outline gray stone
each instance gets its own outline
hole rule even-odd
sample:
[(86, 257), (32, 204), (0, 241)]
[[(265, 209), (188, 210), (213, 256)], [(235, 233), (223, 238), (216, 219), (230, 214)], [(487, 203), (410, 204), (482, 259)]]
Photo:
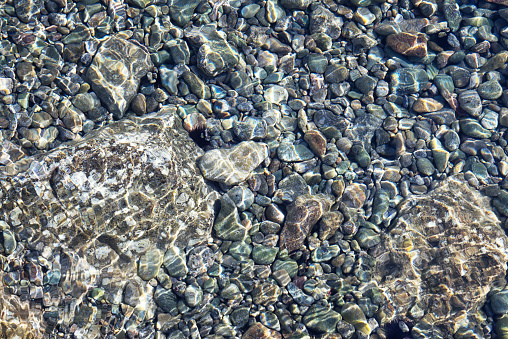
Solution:
[(461, 108), (465, 111), (470, 115), (474, 117), (478, 117), (482, 111), (482, 106), (481, 99), (477, 91), (472, 90), (468, 90), (459, 94), (458, 99)]
[[(72, 300), (84, 298), (89, 286), (105, 289), (105, 300), (118, 300), (126, 281), (134, 281), (150, 296), (154, 288), (137, 277), (139, 271), (145, 279), (153, 277), (159, 265), (157, 252), (171, 246), (182, 248), (205, 241), (210, 237), (214, 213), (214, 204), (218, 195), (204, 180), (195, 164), (196, 160), (203, 152), (182, 128), (174, 106), (166, 106), (158, 113), (139, 118), (131, 117), (91, 132), (82, 139), (68, 143), (43, 154), (14, 161), (12, 152), (10, 162), (0, 167), (0, 188), (10, 193), (1, 197), (0, 217), (19, 241), (33, 250), (40, 245), (52, 258), (56, 258), (62, 277), (80, 277), (65, 282), (73, 289)], [(151, 298), (140, 299), (135, 311), (156, 312)], [(55, 307), (67, 307), (71, 313), (79, 306), (79, 302), (69, 304), (63, 299), (54, 299)], [(27, 250), (16, 257), (24, 266), (30, 259), (25, 257)], [(162, 299), (169, 300), (156, 292), (155, 301), (159, 305)], [(63, 315), (56, 314), (54, 321), (63, 321)], [(172, 312), (172, 308), (164, 303), (164, 312)], [(138, 260), (142, 267), (138, 270)]]
[(405, 68), (400, 68), (392, 73), (390, 83), (390, 87), (392, 92), (399, 95), (405, 95), (410, 94), (417, 93), (423, 90), (427, 84), (429, 80), (427, 73), (423, 69)]
[(225, 240), (240, 241), (244, 239), (246, 235), (246, 229), (240, 222), (240, 217), (237, 209), (235, 204), (227, 194), (224, 194), (221, 198), (221, 208), (213, 227), (217, 236), (218, 237)]
[(198, 160), (198, 165), (204, 177), (207, 179), (224, 183), (228, 185), (235, 185), (247, 179), (255, 168), (259, 166), (264, 159), (268, 156), (268, 148), (266, 144), (262, 143), (258, 143), (251, 141), (245, 141), (236, 145), (229, 149), (215, 149), (207, 152)]
[(298, 144), (294, 144), (290, 142), (286, 141), (282, 141), (277, 149), (277, 155), (280, 160), (287, 162), (298, 162), (308, 160), (314, 158), (314, 154), (304, 143)]
[[(227, 41), (222, 35), (218, 33), (216, 24), (212, 23), (198, 27), (190, 27), (185, 30), (185, 37), (194, 45), (198, 48), (198, 67), (208, 76), (214, 77), (226, 71), (230, 70), (238, 64), (240, 60), (238, 52)], [(186, 0), (182, 0), (186, 3)]]
[(479, 85), (477, 91), (478, 89), (478, 93), (483, 99), (490, 100), (496, 100), (501, 97), (501, 96), (503, 92), (503, 88), (502, 87), (497, 80), (489, 80)]
[(318, 304), (311, 306), (305, 314), (303, 318), (304, 324), (310, 329), (320, 333), (334, 332), (336, 326), (338, 322), (342, 319), (340, 314), (336, 312), (330, 307), (323, 306)]
[(88, 81), (91, 83), (91, 87), (110, 112), (118, 119), (122, 117), (136, 94), (141, 78), (147, 74), (153, 66), (148, 52), (141, 47), (129, 41), (115, 37), (109, 37), (102, 43), (89, 68), (87, 74)]
[(157, 248), (154, 248), (149, 250), (140, 256), (138, 263), (138, 274), (143, 280), (147, 281), (157, 276), (157, 275), (162, 264), (162, 256), (160, 252)]
[[(437, 330), (453, 335), (457, 330), (457, 317), (464, 319), (475, 319), (483, 306), (487, 294), (493, 287), (505, 284), (506, 265), (508, 240), (496, 216), (491, 210), (489, 199), (463, 180), (463, 176), (447, 177), (434, 191), (422, 196), (413, 196), (400, 204), (398, 216), (380, 245), (376, 261), (375, 279), (388, 298), (389, 305), (395, 310), (393, 317), (412, 316), (416, 322), (421, 322), (430, 317)], [(456, 309), (455, 296), (460, 296), (461, 306)], [(442, 293), (443, 289), (454, 292), (451, 298)], [(418, 250), (418, 260), (412, 255)], [(412, 298), (398, 298), (405, 295)], [(420, 308), (419, 312), (415, 313), (415, 308)], [(434, 288), (441, 285), (439, 291)], [(448, 312), (440, 312), (445, 308)]]

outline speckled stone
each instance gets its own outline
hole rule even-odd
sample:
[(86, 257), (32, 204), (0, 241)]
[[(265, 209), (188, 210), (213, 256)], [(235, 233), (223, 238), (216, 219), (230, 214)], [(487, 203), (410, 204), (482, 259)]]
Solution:
[(402, 54), (406, 56), (412, 56), (422, 58), (427, 55), (427, 40), (424, 33), (412, 33), (402, 32), (404, 33), (393, 34), (389, 35), (386, 39), (387, 45), (395, 51)]
[(312, 228), (319, 220), (324, 212), (327, 212), (331, 206), (331, 200), (326, 195), (320, 194), (315, 196), (310, 195), (300, 196), (290, 205), (287, 207), (288, 211), (285, 223), (280, 235), (280, 248), (292, 252), (302, 247), (305, 239)]
[(190, 26), (185, 31), (185, 35), (190, 41), (194, 45), (198, 48), (198, 67), (207, 75), (213, 77), (218, 75), (226, 71), (230, 70), (238, 64), (240, 60), (240, 56), (234, 47), (226, 40), (224, 36), (218, 33), (217, 26), (215, 23), (211, 23), (198, 27)]
[(336, 312), (329, 306), (324, 306), (317, 304), (311, 306), (305, 314), (303, 318), (304, 324), (310, 329), (321, 333), (334, 332), (336, 324), (342, 319), (340, 313)]
[(101, 101), (114, 116), (119, 119), (123, 116), (133, 98), (136, 94), (141, 79), (153, 66), (148, 52), (139, 46), (126, 40), (115, 37), (109, 37), (101, 45), (88, 70), (87, 76), (92, 88)]
[[(401, 204), (397, 219), (377, 249), (375, 278), (388, 297), (389, 302), (395, 309), (393, 316), (405, 316), (411, 314), (417, 323), (423, 325), (426, 318), (431, 317), (436, 329), (452, 334), (458, 329), (456, 325), (458, 321), (473, 321), (482, 307), (488, 292), (501, 281), (505, 280), (508, 240), (496, 216), (491, 210), (489, 200), (468, 184), (459, 176), (447, 178), (434, 190), (423, 196), (413, 196)], [(414, 313), (415, 305), (419, 305), (420, 312)], [(445, 289), (451, 294), (442, 294)], [(387, 318), (383, 323), (391, 320)], [(461, 300), (460, 304), (455, 302)]]
[(198, 162), (198, 166), (205, 178), (210, 180), (224, 183), (228, 185), (235, 185), (247, 179), (255, 168), (259, 166), (264, 159), (268, 156), (268, 147), (263, 143), (258, 143), (251, 141), (245, 141), (236, 145), (229, 149), (216, 149), (208, 151), (202, 156)]
[[(126, 281), (135, 281), (141, 290), (152, 295), (151, 286), (138, 277), (138, 271), (144, 279), (153, 277), (161, 260), (157, 252), (171, 246), (179, 247), (192, 246), (210, 237), (214, 213), (214, 204), (218, 195), (203, 179), (194, 161), (204, 153), (182, 128), (174, 106), (166, 106), (160, 113), (126, 119), (89, 133), (86, 137), (45, 153), (41, 156), (30, 157), (0, 167), (0, 187), (11, 194), (2, 197), (1, 218), (8, 223), (19, 240), (27, 244), (37, 241), (51, 257), (62, 257), (67, 262), (62, 270), (62, 277), (81, 277), (72, 281), (73, 298), (85, 298), (88, 284), (105, 290), (104, 298), (111, 300), (121, 294)], [(139, 302), (139, 309), (154, 311), (155, 305), (149, 306), (151, 299)], [(68, 301), (55, 299), (55, 307), (62, 307)], [(28, 261), (21, 252), (16, 258), (23, 264)], [(79, 303), (66, 306), (73, 312)], [(55, 314), (55, 321), (62, 319), (63, 315)], [(23, 220), (31, 220), (29, 226)]]

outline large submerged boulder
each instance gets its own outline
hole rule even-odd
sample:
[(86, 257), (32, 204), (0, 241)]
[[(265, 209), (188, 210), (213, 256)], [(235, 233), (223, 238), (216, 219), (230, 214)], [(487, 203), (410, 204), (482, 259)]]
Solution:
[(393, 312), (384, 321), (389, 321), (395, 317), (412, 319), (416, 323), (411, 332), (415, 338), (433, 337), (440, 338), (450, 333), (465, 334), (475, 330), (475, 325), (480, 324), (482, 316), (481, 311), (488, 292), (494, 287), (501, 287), (505, 285), (508, 240), (496, 216), (491, 210), (489, 199), (483, 196), (459, 177), (450, 177), (443, 182), (441, 186), (423, 196), (414, 196), (408, 199), (401, 205), (398, 219), (383, 237), (382, 241), (372, 253), (376, 256), (377, 266), (375, 278), (388, 297), (389, 305), (386, 314)]
[[(90, 133), (83, 139), (69, 143), (44, 154), (20, 160), (25, 169), (14, 175), (0, 174), (0, 230), (4, 246), (0, 246), (0, 253), (11, 263), (6, 273), (11, 291), (20, 293), (26, 301), (25, 288), (31, 300), (42, 300), (45, 320), (37, 326), (56, 325), (65, 327), (74, 324), (89, 337), (100, 337), (100, 326), (88, 328), (90, 316), (102, 317), (106, 327), (111, 320), (112, 305), (129, 305), (129, 313), (134, 315), (136, 324), (154, 315), (155, 304), (152, 298), (153, 288), (148, 281), (164, 271), (163, 261), (164, 253), (172, 247), (183, 249), (209, 239), (214, 217), (214, 204), (219, 195), (204, 181), (195, 160), (204, 153), (190, 138), (182, 127), (174, 106), (166, 106), (159, 113), (119, 121)], [(85, 296), (95, 298), (110, 307), (101, 311), (87, 302)], [(20, 273), (15, 271), (28, 272), (28, 288), (20, 286)]]

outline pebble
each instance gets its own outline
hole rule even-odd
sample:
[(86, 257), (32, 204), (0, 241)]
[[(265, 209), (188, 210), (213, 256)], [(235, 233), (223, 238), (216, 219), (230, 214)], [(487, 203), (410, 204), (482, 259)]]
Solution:
[(337, 324), (341, 319), (340, 313), (336, 312), (328, 306), (322, 306), (317, 304), (311, 306), (303, 318), (303, 322), (309, 329), (322, 333), (333, 332)]
[(412, 33), (402, 32), (404, 33), (391, 34), (386, 37), (386, 42), (388, 46), (398, 53), (400, 53), (406, 56), (412, 56), (420, 58), (424, 58), (427, 54), (427, 39), (423, 33)]
[(216, 149), (208, 151), (202, 156), (198, 162), (198, 166), (205, 178), (214, 181), (218, 181), (228, 185), (235, 185), (247, 179), (251, 173), (268, 155), (268, 148), (266, 144), (249, 141), (245, 141), (236, 145), (229, 149)]
[(474, 117), (478, 117), (482, 111), (482, 106), (481, 99), (477, 91), (472, 90), (468, 90), (463, 92), (459, 94), (458, 99), (461, 108), (465, 111), (470, 115)]
[(314, 196), (307, 195), (297, 197), (293, 203), (287, 207), (288, 213), (280, 235), (280, 248), (288, 250), (289, 253), (302, 247), (304, 239), (305, 239), (312, 228), (319, 220), (324, 212), (327, 212), (331, 206), (331, 201), (325, 195), (316, 195)]
[(128, 105), (136, 94), (141, 79), (153, 66), (148, 53), (140, 47), (126, 40), (110, 37), (102, 43), (88, 70), (87, 75), (93, 89), (102, 102), (107, 108), (117, 119), (122, 117), (127, 109)]
[(417, 93), (423, 90), (427, 84), (429, 80), (427, 73), (423, 70), (419, 69), (414, 69), (400, 68), (393, 72), (390, 79), (390, 90), (394, 93), (401, 95), (405, 95), (410, 94)]
[(158, 249), (151, 249), (141, 256), (138, 263), (138, 274), (143, 280), (147, 281), (155, 277), (158, 273), (163, 261), (163, 257)]
[(477, 90), (480, 97), (487, 100), (496, 100), (501, 97), (503, 91), (502, 87), (497, 80), (489, 80), (479, 85)]

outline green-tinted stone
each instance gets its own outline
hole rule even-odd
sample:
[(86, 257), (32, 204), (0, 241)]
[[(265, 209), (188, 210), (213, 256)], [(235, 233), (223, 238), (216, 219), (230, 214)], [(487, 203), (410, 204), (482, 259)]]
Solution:
[(462, 132), (466, 135), (475, 138), (479, 138), (481, 139), (486, 138), (490, 138), (491, 136), (491, 132), (481, 126), (476, 120), (472, 119), (461, 119), (459, 122), (460, 127)]
[(279, 249), (278, 247), (271, 247), (273, 248), (262, 246), (264, 245), (256, 245), (253, 249), (252, 254), (252, 258), (256, 264), (262, 265), (266, 265), (270, 264), (274, 261)]
[(347, 303), (342, 306), (341, 313), (343, 320), (353, 325), (359, 331), (369, 336), (372, 330), (367, 322), (365, 315), (357, 304), (351, 303)]
[(430, 160), (426, 158), (419, 158), (417, 161), (417, 167), (421, 174), (428, 176), (432, 175), (435, 171), (435, 167), (434, 166)]
[(138, 275), (144, 280), (149, 280), (153, 278), (157, 275), (162, 264), (162, 255), (158, 249), (151, 249), (141, 256), (138, 263)]
[(380, 225), (384, 218), (383, 217), (384, 213), (388, 210), (390, 198), (388, 192), (380, 188), (376, 193), (374, 197), (372, 209), (372, 214), (369, 221), (376, 225)]
[(240, 217), (237, 209), (235, 204), (227, 194), (225, 194), (220, 198), (221, 204), (221, 208), (219, 213), (215, 221), (214, 225), (214, 229), (216, 233), (217, 237), (225, 240), (240, 241), (244, 239), (246, 235), (246, 229), (240, 222)]
[(477, 90), (478, 90), (479, 95), (484, 99), (489, 100), (495, 100), (501, 97), (503, 90), (502, 86), (501, 86), (497, 80), (489, 80), (479, 85)]
[(379, 235), (374, 230), (363, 227), (361, 227), (355, 237), (359, 244), (362, 248), (367, 249), (372, 247), (380, 243), (381, 239)]
[(280, 259), (276, 260), (275, 261), (272, 267), (272, 270), (275, 271), (282, 269), (285, 269), (289, 275), (292, 278), (296, 276), (298, 271), (298, 265), (296, 261), (292, 260), (278, 260)]
[(320, 333), (334, 332), (337, 324), (341, 319), (341, 315), (333, 310), (333, 309), (316, 304), (311, 306), (304, 316), (303, 319), (304, 324), (310, 329)]
[(176, 247), (170, 247), (166, 252), (164, 256), (163, 261), (166, 270), (170, 276), (175, 277), (182, 277), (186, 275), (188, 270), (186, 264), (185, 257), (185, 253), (181, 253), (180, 249)]

